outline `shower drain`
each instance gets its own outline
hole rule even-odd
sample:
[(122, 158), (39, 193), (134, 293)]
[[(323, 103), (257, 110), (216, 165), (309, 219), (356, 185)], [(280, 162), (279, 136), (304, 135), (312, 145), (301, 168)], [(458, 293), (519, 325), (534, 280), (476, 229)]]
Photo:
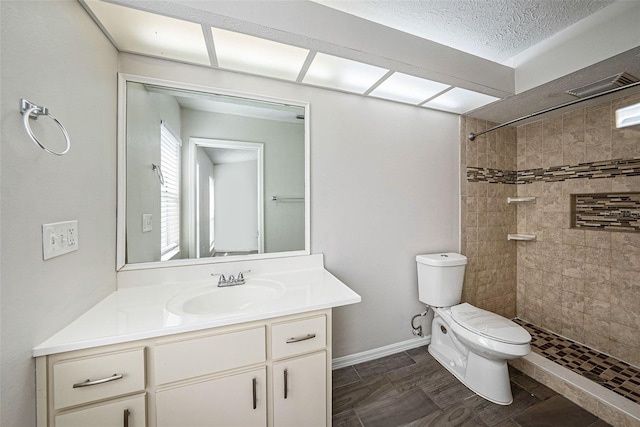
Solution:
[(581, 375), (590, 380), (599, 384), (604, 384), (606, 381), (600, 377), (598, 375), (591, 372), (585, 371), (586, 372), (581, 372)]

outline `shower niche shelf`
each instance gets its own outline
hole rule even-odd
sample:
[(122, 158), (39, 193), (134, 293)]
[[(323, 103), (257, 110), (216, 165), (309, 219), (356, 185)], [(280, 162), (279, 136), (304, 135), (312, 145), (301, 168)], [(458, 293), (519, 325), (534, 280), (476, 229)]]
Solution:
[(507, 237), (508, 240), (525, 241), (534, 241), (538, 238), (537, 237), (536, 235), (528, 234), (508, 234)]
[(517, 204), (532, 203), (536, 203), (536, 197), (534, 196), (528, 196), (526, 197), (507, 197), (507, 203), (510, 204)]

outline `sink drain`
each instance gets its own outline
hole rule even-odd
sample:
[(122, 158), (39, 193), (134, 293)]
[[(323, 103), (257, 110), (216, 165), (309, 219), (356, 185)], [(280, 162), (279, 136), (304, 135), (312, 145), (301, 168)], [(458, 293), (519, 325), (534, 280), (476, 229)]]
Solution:
[(604, 384), (606, 381), (600, 377), (596, 374), (591, 372), (585, 371), (586, 372), (581, 372), (581, 375), (590, 380), (599, 384)]

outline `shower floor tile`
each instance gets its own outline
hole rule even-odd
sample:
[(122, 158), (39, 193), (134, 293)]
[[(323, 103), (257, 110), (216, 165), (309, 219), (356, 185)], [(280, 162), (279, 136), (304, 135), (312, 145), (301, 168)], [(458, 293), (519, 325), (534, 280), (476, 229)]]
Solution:
[(640, 403), (640, 369), (613, 357), (592, 349), (520, 319), (513, 320), (526, 329), (532, 337), (531, 346), (534, 352), (595, 382), (636, 403)]

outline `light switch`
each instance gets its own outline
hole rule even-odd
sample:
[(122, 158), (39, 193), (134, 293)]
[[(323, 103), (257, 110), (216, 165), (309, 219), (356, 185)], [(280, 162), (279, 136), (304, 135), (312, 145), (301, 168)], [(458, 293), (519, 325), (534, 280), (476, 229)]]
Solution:
[(152, 214), (143, 214), (142, 217), (142, 232), (148, 232), (152, 231)]
[(47, 224), (42, 224), (42, 230), (43, 258), (45, 260), (78, 250), (78, 220), (69, 221)]

